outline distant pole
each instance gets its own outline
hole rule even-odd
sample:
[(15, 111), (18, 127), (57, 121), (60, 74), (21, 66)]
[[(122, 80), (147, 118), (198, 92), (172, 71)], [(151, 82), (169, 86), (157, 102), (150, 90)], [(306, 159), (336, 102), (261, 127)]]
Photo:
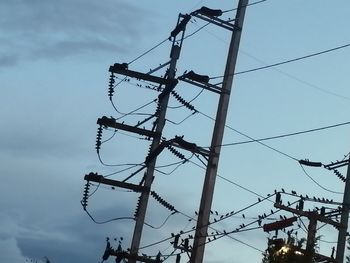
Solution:
[(238, 53), (239, 46), (246, 7), (249, 1), (250, 0), (239, 0), (235, 23), (235, 28), (232, 35), (227, 60), (219, 102), (212, 139), (209, 158), (203, 187), (201, 200), (196, 230), (190, 262), (193, 263), (202, 263), (203, 259), (209, 220), (210, 213), (214, 191), (216, 177), (217, 173), (219, 158), (226, 120), (230, 96)]
[(339, 230), (337, 246), (336, 255), (336, 262), (339, 263), (343, 263), (346, 243), (347, 230), (348, 226), (349, 213), (350, 197), (350, 168), (349, 166), (350, 162), (348, 163), (347, 174), (345, 184), (344, 194), (343, 198), (342, 209), (341, 220), (340, 222), (342, 226)]

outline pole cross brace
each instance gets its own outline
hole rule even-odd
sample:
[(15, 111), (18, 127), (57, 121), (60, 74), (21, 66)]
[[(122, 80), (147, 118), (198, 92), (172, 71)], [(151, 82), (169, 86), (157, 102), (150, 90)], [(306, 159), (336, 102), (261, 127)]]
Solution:
[(275, 202), (274, 207), (275, 207), (298, 215), (307, 217), (308, 218), (313, 218), (321, 222), (325, 223), (330, 224), (337, 228), (344, 228), (346, 227), (342, 224), (334, 221), (330, 219), (318, 214), (319, 213), (313, 212), (301, 211), (293, 208), (276, 203)]
[(347, 160), (340, 161), (326, 165), (324, 165), (325, 168), (329, 170), (331, 170), (339, 168), (343, 166), (344, 166), (348, 165), (350, 160), (349, 159), (345, 159)]
[(235, 29), (235, 25), (228, 22), (219, 18), (215, 17), (207, 16), (199, 13), (194, 12), (192, 15), (203, 20), (221, 27), (229, 30), (232, 31)]
[(105, 178), (101, 175), (99, 175), (96, 173), (90, 173), (86, 175), (85, 174), (84, 178), (86, 181), (90, 181), (103, 184), (112, 186), (119, 187), (135, 191), (136, 192), (149, 192), (151, 188), (142, 186), (124, 182), (119, 181)]
[(97, 122), (97, 124), (104, 126), (106, 126), (112, 128), (119, 129), (146, 136), (154, 138), (158, 136), (158, 133), (148, 130), (140, 128), (134, 127), (136, 126), (127, 125), (122, 123), (118, 123), (115, 118), (109, 118), (105, 116), (102, 116), (104, 117), (98, 119)]
[(177, 85), (173, 83), (176, 81), (176, 80), (159, 77), (148, 74), (130, 70), (125, 66), (123, 66), (124, 62), (123, 64), (116, 63), (112, 66), (110, 66), (109, 71), (110, 72), (123, 75), (134, 78), (152, 82), (157, 83), (163, 85)]
[(188, 83), (199, 87), (216, 93), (219, 94), (223, 93), (222, 92), (222, 89), (219, 87), (215, 85), (208, 83), (203, 83), (190, 80), (182, 76), (178, 78), (180, 80)]

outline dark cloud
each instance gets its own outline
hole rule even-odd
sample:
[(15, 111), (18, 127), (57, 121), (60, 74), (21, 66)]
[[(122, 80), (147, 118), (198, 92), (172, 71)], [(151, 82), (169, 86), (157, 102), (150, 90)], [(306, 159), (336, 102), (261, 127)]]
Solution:
[[(82, 212), (74, 217), (69, 217), (68, 221), (55, 222), (55, 227), (45, 226), (41, 227), (37, 232), (31, 231), (24, 235), (19, 235), (17, 238), (18, 246), (22, 254), (29, 258), (37, 259), (46, 256), (54, 263), (72, 263), (95, 262), (99, 262), (104, 251), (107, 237), (120, 239), (118, 238), (131, 234), (125, 232), (125, 228), (130, 228), (133, 224), (131, 220), (115, 223), (112, 222), (107, 224), (99, 225), (94, 224), (82, 210)], [(97, 212), (93, 210), (92, 214), (97, 217), (104, 218), (108, 218), (111, 210), (116, 208), (108, 207)], [(125, 242), (122, 244), (125, 249), (130, 245)], [(119, 206), (119, 213), (123, 214), (123, 208)]]
[(44, 1), (38, 1), (34, 0), (26, 1), (19, 1), (1, 1), (0, 6), (0, 22), (1, 34), (4, 40), (0, 42), (0, 67), (9, 66), (13, 65), (24, 59), (51, 59), (64, 58), (68, 56), (83, 54), (90, 52), (96, 53), (107, 52), (127, 52), (127, 48), (131, 46), (142, 34), (144, 28), (146, 16), (144, 14), (143, 10), (124, 1), (108, 1), (98, 2), (90, 0), (82, 1), (84, 0), (70, 1), (66, 0), (56, 1), (52, 0)]

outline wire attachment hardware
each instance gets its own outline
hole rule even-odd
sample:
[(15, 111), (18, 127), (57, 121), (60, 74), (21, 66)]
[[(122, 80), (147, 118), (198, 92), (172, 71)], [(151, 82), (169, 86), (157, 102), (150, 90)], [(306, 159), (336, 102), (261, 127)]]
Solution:
[(176, 92), (173, 90), (172, 89), (171, 93), (177, 101), (187, 108), (192, 111), (196, 111), (193, 105), (192, 105), (184, 99)]
[(337, 175), (337, 176), (341, 181), (346, 182), (346, 178), (336, 169), (333, 169), (334, 174)]
[(108, 95), (110, 100), (112, 99), (114, 92), (114, 86), (115, 80), (115, 76), (113, 72), (111, 72), (109, 80), (109, 84)]
[(97, 151), (98, 153), (101, 147), (102, 141), (101, 143), (103, 129), (101, 124), (100, 126), (99, 124), (98, 130), (97, 128), (96, 144), (95, 148)]
[(156, 193), (157, 192), (151, 191), (151, 196), (155, 198), (154, 199), (158, 202), (163, 206), (169, 210), (173, 212), (177, 212), (177, 210), (173, 207), (175, 206), (173, 206), (167, 202)]
[(165, 146), (169, 151), (177, 157), (182, 160), (186, 160), (185, 156), (174, 148), (172, 145), (169, 144)]
[(90, 187), (90, 183), (91, 182), (87, 181), (84, 188), (83, 197), (81, 201), (81, 203), (83, 207), (83, 208), (85, 211), (88, 204), (88, 202)]

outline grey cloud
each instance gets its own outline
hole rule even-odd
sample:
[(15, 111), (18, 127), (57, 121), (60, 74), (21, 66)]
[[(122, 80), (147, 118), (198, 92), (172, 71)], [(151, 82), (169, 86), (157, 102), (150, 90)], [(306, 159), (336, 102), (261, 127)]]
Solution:
[(0, 53), (0, 68), (3, 67), (13, 66), (17, 64), (18, 60), (18, 56), (11, 54), (3, 54), (1, 55)]
[(140, 9), (124, 1), (100, 1), (84, 0), (70, 1), (66, 0), (56, 1), (51, 0), (43, 1), (21, 1), (1, 1), (0, 6), (0, 22), (1, 34), (5, 41), (1, 41), (0, 45), (3, 55), (0, 54), (0, 66), (10, 66), (20, 61), (11, 54), (18, 54), (22, 59), (47, 59), (70, 56), (87, 52), (127, 52), (127, 47), (131, 46), (142, 35), (145, 24), (146, 17)]

